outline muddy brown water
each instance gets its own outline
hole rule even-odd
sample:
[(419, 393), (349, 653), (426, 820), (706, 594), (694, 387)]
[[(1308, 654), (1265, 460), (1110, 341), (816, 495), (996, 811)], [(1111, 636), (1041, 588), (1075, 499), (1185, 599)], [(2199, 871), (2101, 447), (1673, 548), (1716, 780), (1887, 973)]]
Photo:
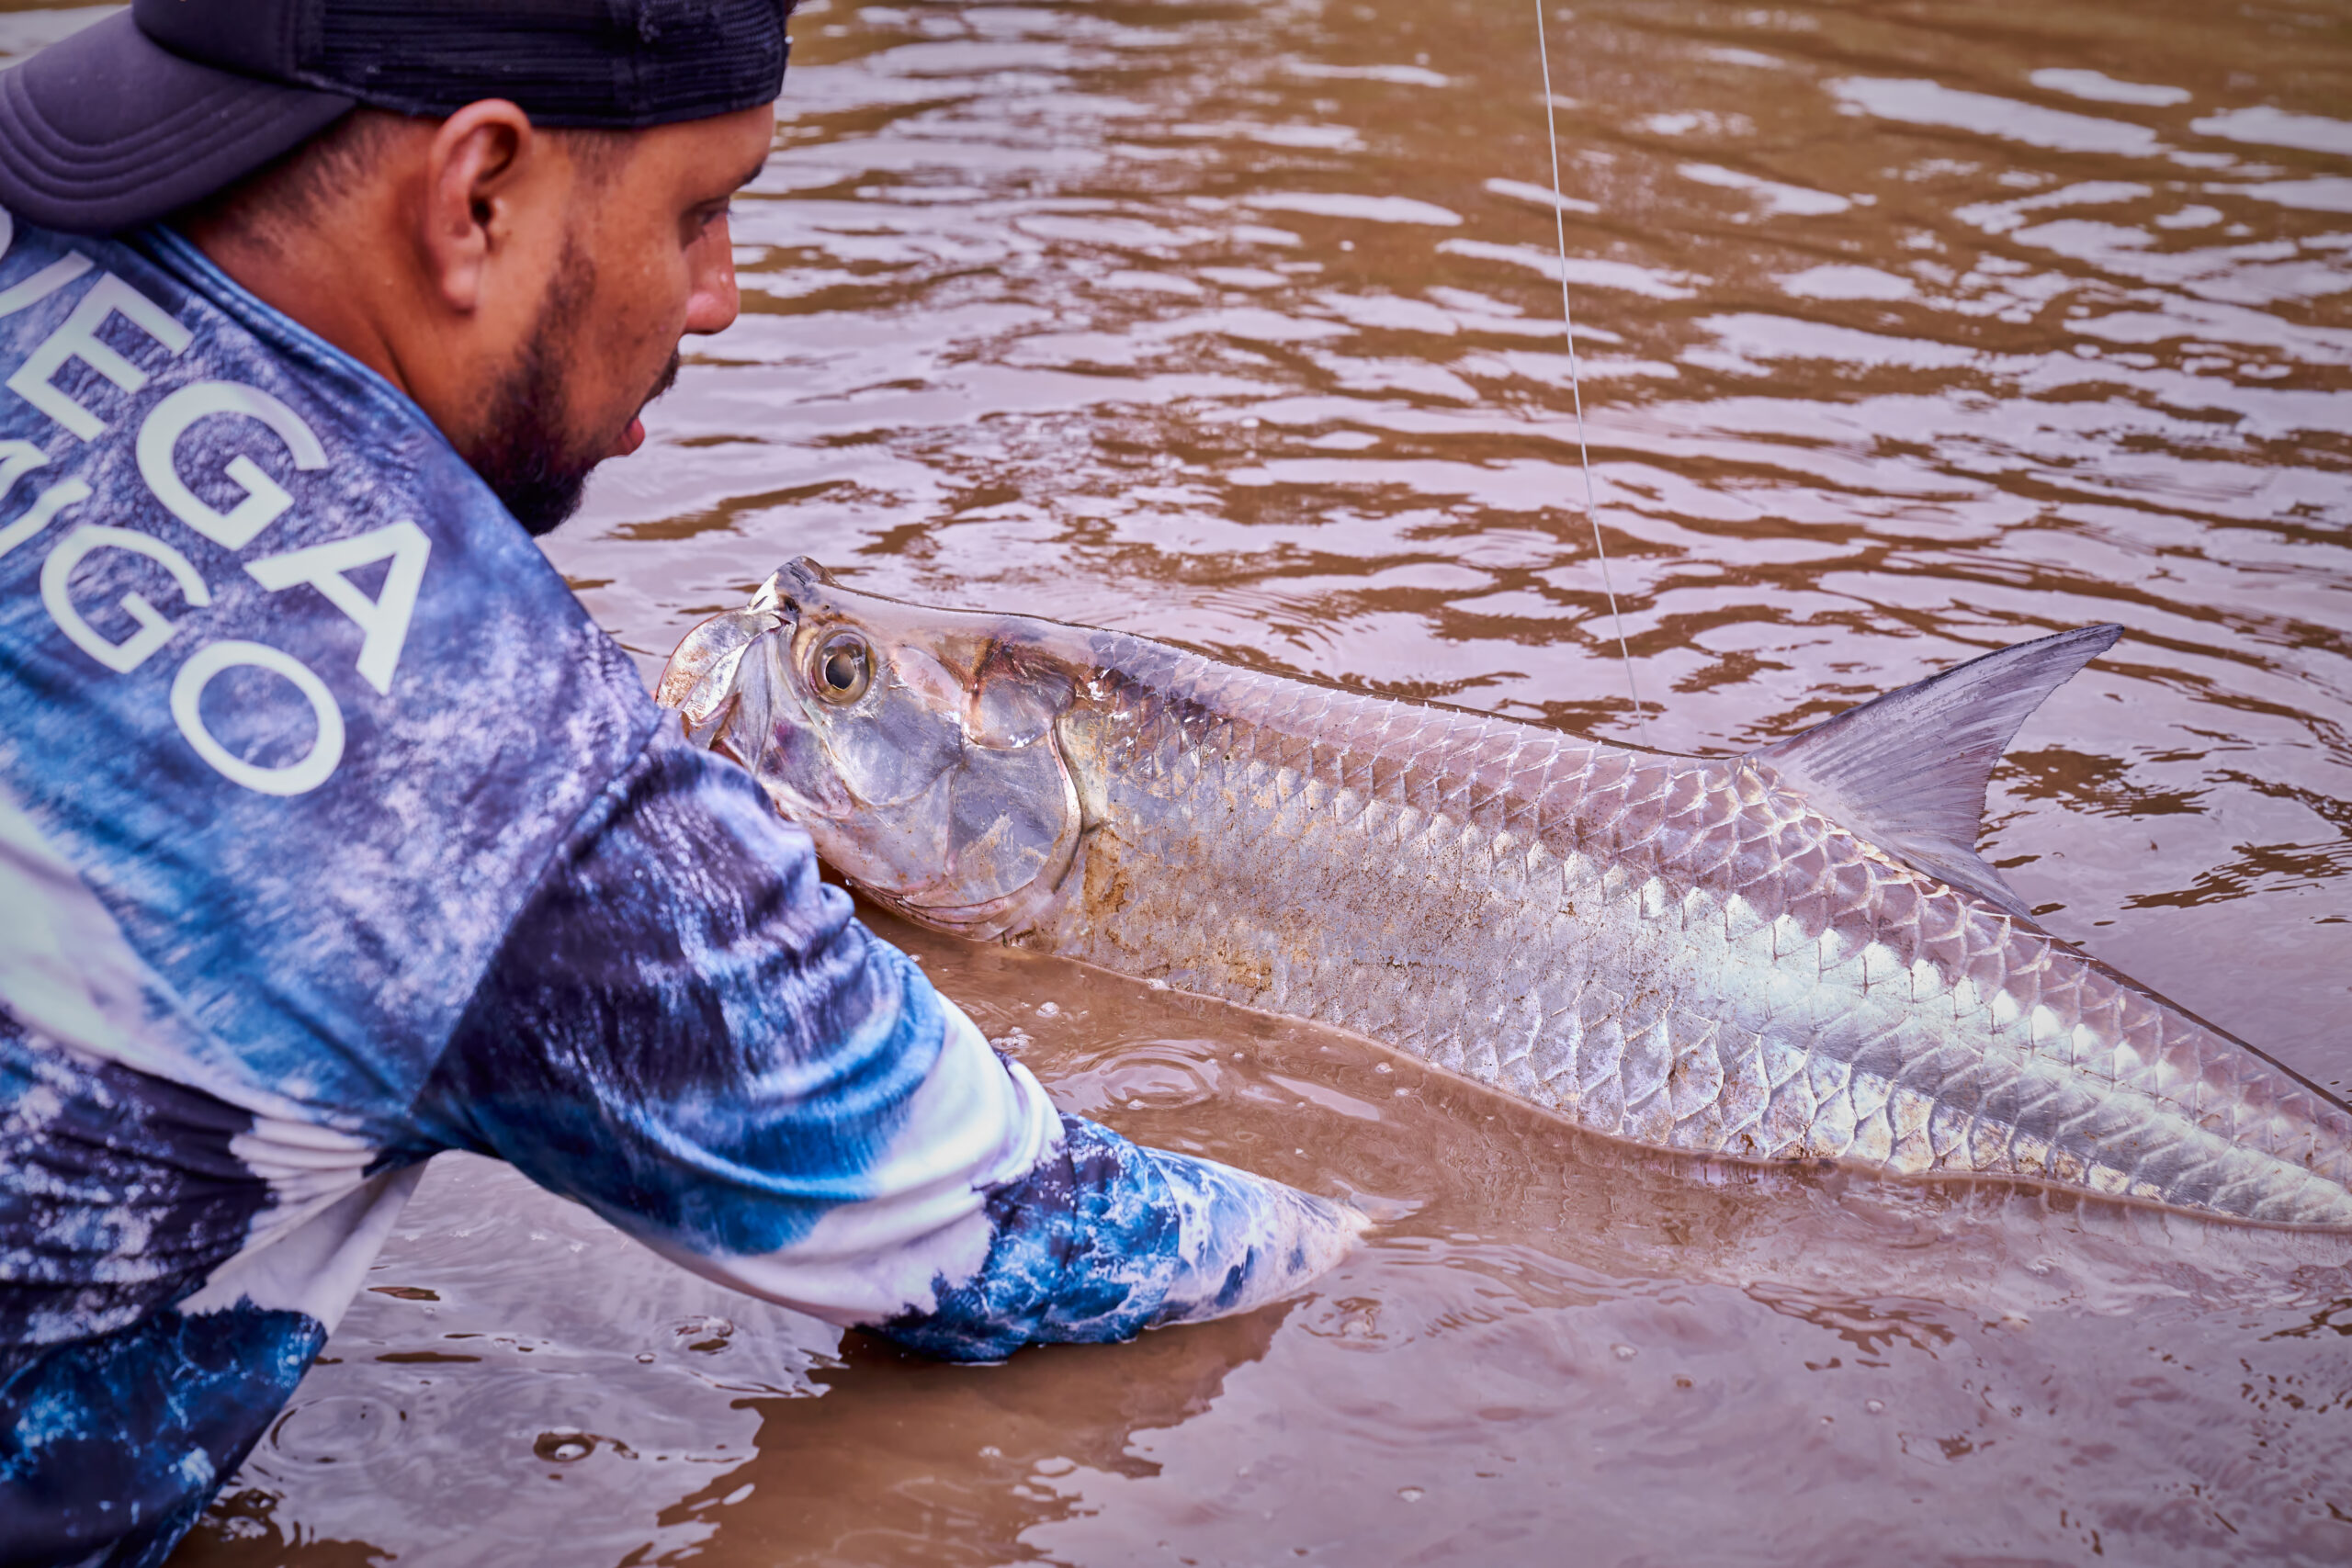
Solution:
[[(440, 1161), (298, 1398), (174, 1562), (185, 1568), (285, 1564), (1778, 1563), (2352, 1562), (2352, 1247), (1987, 1188), (1940, 1188), (1677, 1159), (1595, 1140), (1366, 1043), (879, 921), (1072, 1108), (1141, 1137), (1357, 1198), (1387, 1221), (1373, 1244), (1310, 1295), (1243, 1319), (971, 1369), (932, 1366), (687, 1277), (485, 1161)], [(1651, 739), (1669, 750), (1741, 750), (1983, 649), (2067, 625), (2120, 620), (2127, 640), (2031, 720), (1995, 787), (1990, 853), (2053, 928), (2343, 1092), (2352, 1067), (2352, 6), (2124, 0), (1761, 6), (1623, 2), (1549, 9), (1586, 402), (1603, 521)], [(642, 455), (612, 469), (550, 553), (650, 671), (684, 628), (797, 552), (885, 592), (1120, 626), (1264, 667), (1637, 739), (1580, 503), (1531, 2), (866, 6), (804, 4), (775, 159), (737, 211), (746, 317), (695, 355)], [(90, 14), (0, 17), (0, 41), (21, 52)]]

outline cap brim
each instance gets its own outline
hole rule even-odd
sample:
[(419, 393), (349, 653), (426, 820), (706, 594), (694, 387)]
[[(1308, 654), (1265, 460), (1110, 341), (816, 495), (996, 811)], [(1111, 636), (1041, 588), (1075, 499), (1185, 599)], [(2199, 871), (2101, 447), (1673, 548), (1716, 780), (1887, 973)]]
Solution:
[(107, 17), (0, 73), (0, 204), (30, 223), (93, 236), (136, 227), (218, 191), (289, 150), (353, 108), (353, 98), (261, 81), (199, 65), (165, 51), (140, 31), (128, 10)]

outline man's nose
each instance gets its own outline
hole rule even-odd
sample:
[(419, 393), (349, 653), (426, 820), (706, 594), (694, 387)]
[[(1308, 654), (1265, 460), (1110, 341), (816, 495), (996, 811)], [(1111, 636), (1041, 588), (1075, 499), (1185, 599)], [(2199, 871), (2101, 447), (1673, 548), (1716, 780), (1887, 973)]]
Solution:
[(718, 333), (732, 323), (739, 314), (740, 296), (734, 266), (729, 225), (723, 220), (710, 225), (691, 248), (689, 257), (691, 289), (684, 326), (687, 334), (707, 334)]

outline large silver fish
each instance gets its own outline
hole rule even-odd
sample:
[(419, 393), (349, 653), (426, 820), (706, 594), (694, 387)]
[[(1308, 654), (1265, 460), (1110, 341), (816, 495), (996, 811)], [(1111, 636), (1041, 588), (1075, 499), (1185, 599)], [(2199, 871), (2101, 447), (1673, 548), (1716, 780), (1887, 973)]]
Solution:
[(696, 739), (735, 754), (832, 865), (879, 902), (929, 927), (1052, 952), (1187, 990), (1353, 1030), (1611, 1134), (1682, 1151), (1769, 1160), (1828, 1157), (1908, 1176), (2001, 1176), (2281, 1225), (2352, 1226), (2352, 1113), (2317, 1087), (2041, 929), (1975, 850), (1987, 773), (2030, 710), (2120, 634), (2113, 626), (2060, 634), (1984, 656), (1747, 756), (1707, 758), (1642, 751), (1515, 722), (1256, 674), (1141, 637), (1023, 617), (926, 609), (842, 588), (805, 559), (781, 569), (745, 607), (699, 625), (673, 654), (660, 692)]

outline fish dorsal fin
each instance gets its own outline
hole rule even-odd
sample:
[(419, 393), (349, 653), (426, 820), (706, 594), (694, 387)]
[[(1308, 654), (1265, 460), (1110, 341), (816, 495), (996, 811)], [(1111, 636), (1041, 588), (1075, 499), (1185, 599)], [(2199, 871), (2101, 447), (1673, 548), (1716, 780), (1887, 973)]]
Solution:
[(1883, 695), (1753, 754), (1823, 814), (1913, 866), (2021, 916), (2027, 907), (1976, 852), (1989, 774), (2025, 719), (2053, 690), (2116, 641), (2122, 628), (2109, 624), (2058, 634), (1996, 651)]

